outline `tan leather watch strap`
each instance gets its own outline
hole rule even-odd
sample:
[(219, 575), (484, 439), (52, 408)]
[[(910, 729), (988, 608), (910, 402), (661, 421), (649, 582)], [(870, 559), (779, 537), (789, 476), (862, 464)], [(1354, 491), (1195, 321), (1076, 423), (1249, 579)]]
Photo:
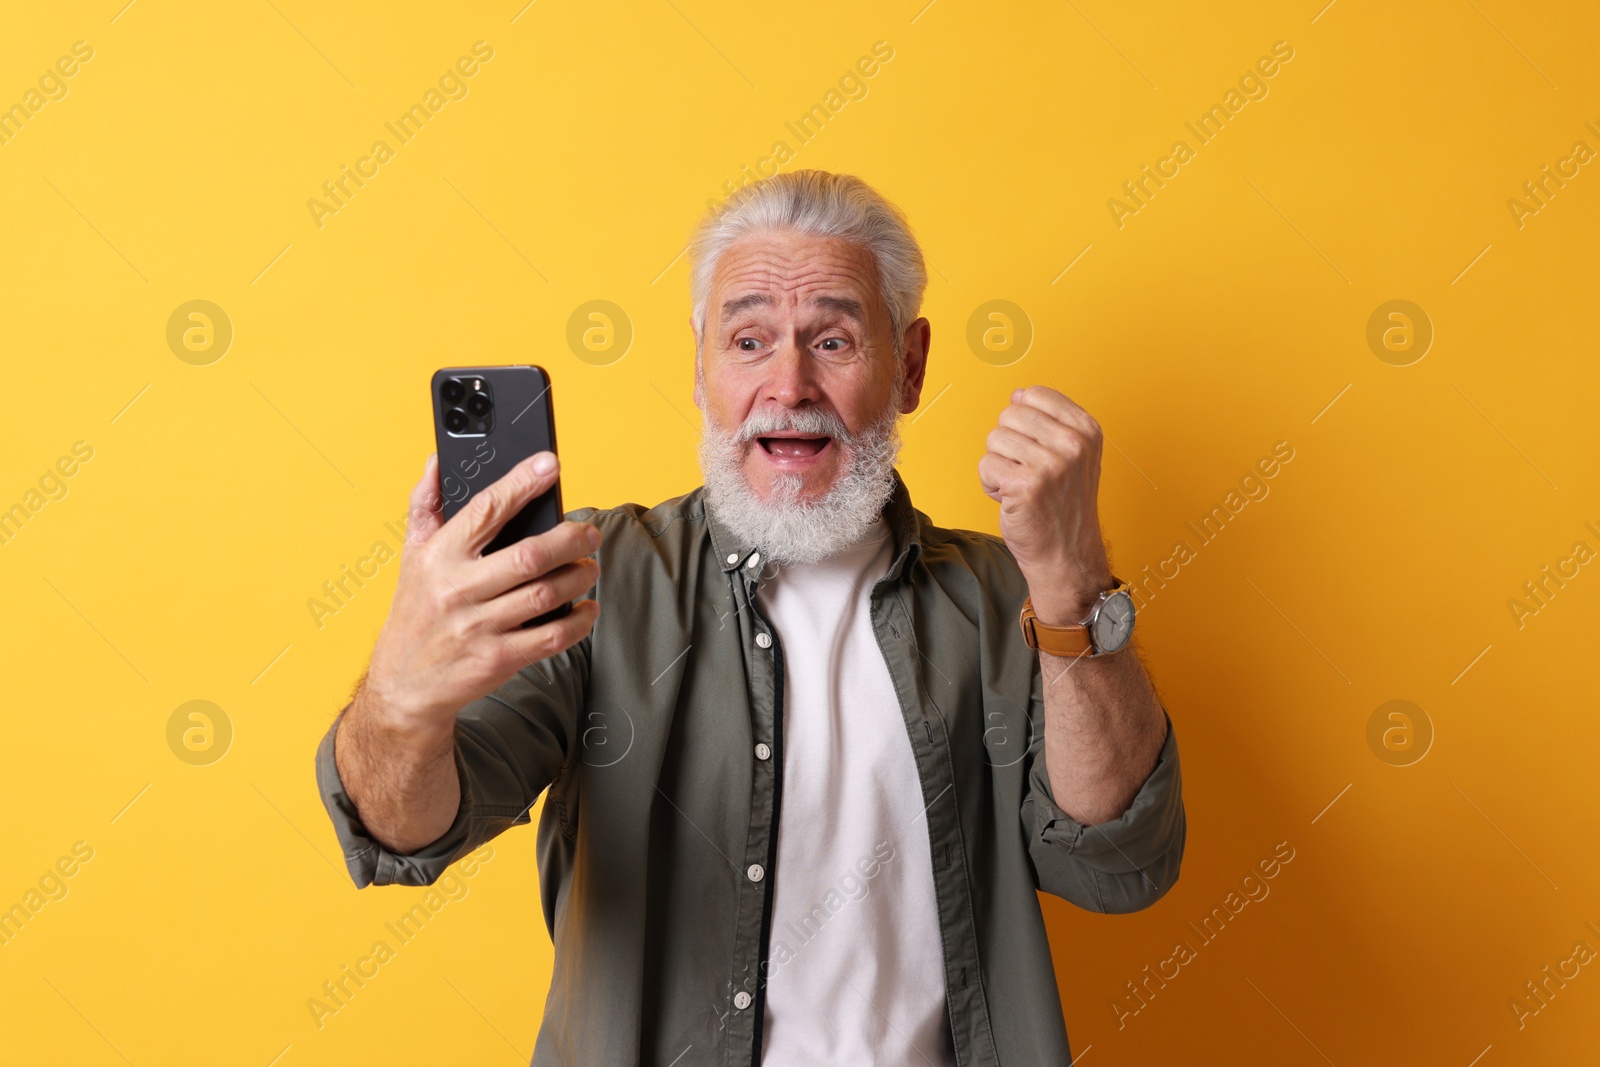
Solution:
[(1074, 658), (1093, 653), (1093, 648), (1087, 625), (1051, 625), (1040, 622), (1035, 615), (1030, 596), (1025, 600), (1019, 621), (1025, 641), (1029, 648), (1059, 657)]

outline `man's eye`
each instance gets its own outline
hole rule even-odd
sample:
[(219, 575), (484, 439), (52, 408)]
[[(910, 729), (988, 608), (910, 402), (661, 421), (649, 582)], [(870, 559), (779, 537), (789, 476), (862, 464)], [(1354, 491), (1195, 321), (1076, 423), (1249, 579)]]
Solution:
[[(825, 351), (834, 352), (840, 351), (848, 342), (843, 338), (830, 338), (818, 343), (823, 346)], [(826, 347), (828, 346), (838, 346), (836, 347)]]
[(736, 343), (740, 351), (754, 351), (758, 349), (760, 344), (759, 339), (747, 337), (738, 339)]

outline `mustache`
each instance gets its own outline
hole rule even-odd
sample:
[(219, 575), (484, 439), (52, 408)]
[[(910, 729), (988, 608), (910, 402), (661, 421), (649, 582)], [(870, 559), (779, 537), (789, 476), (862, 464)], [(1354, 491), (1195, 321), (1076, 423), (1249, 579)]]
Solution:
[(782, 431), (827, 436), (846, 444), (853, 442), (854, 437), (837, 414), (827, 410), (809, 408), (792, 411), (759, 410), (746, 418), (735, 432), (735, 438), (741, 445), (759, 437)]

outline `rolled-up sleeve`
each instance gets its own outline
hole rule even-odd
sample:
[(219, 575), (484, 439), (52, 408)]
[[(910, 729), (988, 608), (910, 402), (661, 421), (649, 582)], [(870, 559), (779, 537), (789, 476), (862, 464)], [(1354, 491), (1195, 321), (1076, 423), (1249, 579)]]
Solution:
[(1167, 733), (1156, 764), (1125, 812), (1115, 819), (1092, 825), (1081, 824), (1061, 809), (1053, 798), (1042, 740), (1031, 764), (1021, 815), (1040, 889), (1092, 911), (1111, 913), (1136, 912), (1158, 901), (1177, 880), (1185, 843), (1186, 827), (1177, 744), (1171, 721), (1163, 709)]
[(416, 886), (432, 885), (452, 862), (512, 826), (528, 823), (530, 810), (544, 789), (570, 768), (578, 749), (576, 731), (587, 685), (590, 638), (557, 655), (520, 671), (495, 692), (468, 705), (457, 714), (454, 756), (460, 783), (460, 804), (454, 823), (435, 841), (409, 854), (397, 854), (370, 835), (337, 770), (335, 751), (340, 714), (323, 737), (316, 754), (316, 776), (323, 803), (334, 826), (349, 874), (357, 887), (393, 884)]

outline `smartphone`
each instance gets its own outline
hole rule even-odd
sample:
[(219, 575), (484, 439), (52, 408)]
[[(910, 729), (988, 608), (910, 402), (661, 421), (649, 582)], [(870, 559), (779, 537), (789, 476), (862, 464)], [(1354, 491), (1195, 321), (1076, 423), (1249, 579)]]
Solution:
[[(540, 452), (557, 450), (550, 379), (545, 369), (532, 365), (443, 368), (434, 373), (431, 383), (443, 518), (447, 522), (474, 497), (526, 458)], [(564, 517), (558, 481), (511, 518), (482, 551), (485, 555), (557, 526)], [(521, 624), (526, 628), (564, 617), (572, 609), (569, 602)]]

